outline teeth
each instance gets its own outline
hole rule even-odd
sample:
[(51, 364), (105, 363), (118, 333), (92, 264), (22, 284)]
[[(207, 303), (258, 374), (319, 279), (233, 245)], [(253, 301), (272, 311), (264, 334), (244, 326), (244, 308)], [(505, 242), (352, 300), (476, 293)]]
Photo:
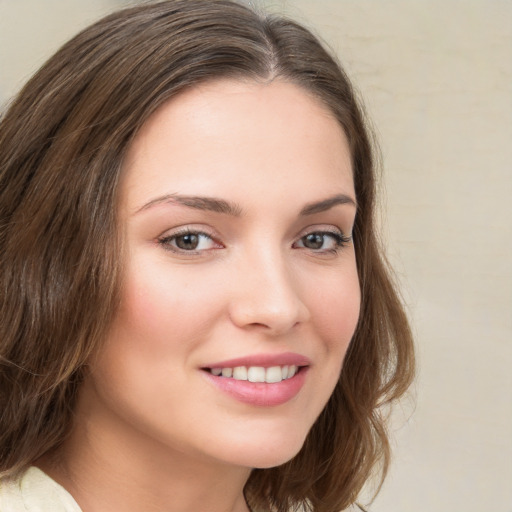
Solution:
[(282, 367), (277, 366), (275, 367), (270, 367), (266, 369), (265, 376), (265, 381), (268, 383), (275, 383), (280, 382), (284, 377), (285, 379), (287, 375), (287, 371), (285, 376), (283, 375), (284, 373), (281, 368)]
[(235, 367), (233, 371), (233, 378), (236, 380), (247, 380), (248, 378), (248, 372), (246, 367), (242, 366), (240, 367)]
[(284, 365), (265, 368), (263, 367), (249, 367), (241, 366), (233, 368), (211, 368), (210, 371), (213, 375), (225, 377), (245, 381), (256, 382), (277, 383), (294, 376), (297, 372), (299, 367), (295, 365)]
[(265, 382), (266, 370), (262, 367), (249, 367), (247, 371), (247, 379), (251, 382)]
[(233, 371), (233, 369), (231, 368), (222, 368), (222, 376), (225, 377), (232, 377)]

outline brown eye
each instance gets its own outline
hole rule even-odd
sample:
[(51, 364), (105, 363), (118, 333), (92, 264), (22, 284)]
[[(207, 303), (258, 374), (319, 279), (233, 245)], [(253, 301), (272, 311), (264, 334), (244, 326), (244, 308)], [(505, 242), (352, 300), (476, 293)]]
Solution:
[(300, 238), (293, 246), (297, 248), (307, 249), (318, 253), (327, 252), (336, 252), (350, 242), (351, 238), (344, 236), (341, 232), (321, 231), (315, 231), (317, 232), (312, 232)]
[(192, 233), (182, 235), (174, 237), (176, 247), (183, 250), (196, 250), (199, 244), (200, 239), (198, 234)]
[(184, 231), (162, 237), (158, 242), (167, 250), (184, 253), (188, 252), (193, 253), (197, 253), (217, 248), (223, 247), (210, 236), (206, 233), (193, 231)]
[(320, 233), (311, 233), (302, 238), (302, 243), (304, 247), (315, 250), (321, 249), (325, 241), (325, 235)]

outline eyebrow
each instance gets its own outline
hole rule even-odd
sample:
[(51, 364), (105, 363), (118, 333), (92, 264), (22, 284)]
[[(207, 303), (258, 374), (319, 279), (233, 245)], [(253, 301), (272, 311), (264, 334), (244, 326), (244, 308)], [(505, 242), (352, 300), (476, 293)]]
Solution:
[[(240, 217), (243, 212), (242, 208), (238, 205), (219, 198), (198, 196), (186, 196), (174, 194), (168, 194), (154, 199), (145, 204), (134, 213), (138, 213), (146, 210), (156, 205), (164, 203), (176, 203), (192, 209), (207, 211), (224, 214), (236, 217)], [(323, 200), (306, 204), (300, 211), (300, 216), (306, 216), (324, 212), (338, 205), (350, 205), (357, 208), (356, 201), (349, 196), (344, 194), (338, 194)]]
[(338, 205), (345, 205), (347, 204), (357, 208), (356, 201), (349, 196), (344, 194), (338, 194), (332, 197), (316, 202), (310, 203), (303, 207), (300, 213), (301, 216), (307, 216), (326, 211)]
[(240, 206), (221, 199), (211, 197), (191, 196), (186, 196), (174, 194), (169, 194), (167, 195), (161, 196), (150, 201), (137, 210), (136, 213), (146, 210), (156, 205), (164, 203), (176, 203), (189, 208), (194, 209), (224, 214), (237, 217), (241, 216), (242, 210)]

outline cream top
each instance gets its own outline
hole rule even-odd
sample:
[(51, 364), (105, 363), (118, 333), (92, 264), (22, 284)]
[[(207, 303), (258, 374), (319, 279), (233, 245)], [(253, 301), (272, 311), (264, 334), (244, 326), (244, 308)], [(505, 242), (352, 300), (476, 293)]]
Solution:
[(17, 479), (4, 479), (0, 480), (0, 512), (81, 512), (81, 509), (73, 498), (66, 490), (38, 468), (32, 466)]
[[(17, 479), (4, 479), (0, 480), (0, 512), (82, 512), (80, 508), (71, 495), (61, 486), (42, 471), (36, 467), (32, 466)], [(359, 512), (358, 508), (354, 506), (349, 508), (346, 512)]]

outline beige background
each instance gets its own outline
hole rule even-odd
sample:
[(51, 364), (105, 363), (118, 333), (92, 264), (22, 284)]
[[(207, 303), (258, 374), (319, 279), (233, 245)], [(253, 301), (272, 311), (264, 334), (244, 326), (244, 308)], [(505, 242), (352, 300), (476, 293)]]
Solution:
[[(278, 0), (265, 3), (310, 25), (335, 50), (359, 87), (381, 139), (385, 171), (383, 211), (384, 235), (406, 298), (417, 338), (420, 369), (415, 391), (415, 409), (407, 400), (394, 420), (395, 458), (391, 474), (371, 509), (376, 512), (512, 512), (512, 39), (512, 0)], [(0, 104), (4, 104), (48, 55), (84, 25), (125, 2), (109, 0), (0, 0)]]

